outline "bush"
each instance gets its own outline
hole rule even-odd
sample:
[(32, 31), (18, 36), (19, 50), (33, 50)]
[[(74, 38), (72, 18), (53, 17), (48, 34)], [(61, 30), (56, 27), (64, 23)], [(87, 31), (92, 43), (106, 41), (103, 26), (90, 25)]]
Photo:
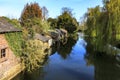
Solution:
[(22, 57), (24, 64), (25, 62), (26, 69), (29, 73), (30, 72), (39, 68), (44, 61), (45, 59), (43, 58), (45, 58), (47, 54), (45, 54), (44, 50), (48, 47), (43, 47), (44, 45), (42, 44), (44, 43), (38, 40), (28, 40), (27, 42), (26, 40), (24, 47)]

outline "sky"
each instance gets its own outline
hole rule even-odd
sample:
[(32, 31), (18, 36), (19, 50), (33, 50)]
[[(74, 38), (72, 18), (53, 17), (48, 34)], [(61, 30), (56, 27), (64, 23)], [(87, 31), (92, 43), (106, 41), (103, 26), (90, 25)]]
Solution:
[(23, 10), (25, 5), (27, 4), (25, 3), (36, 2), (40, 5), (38, 6), (42, 7), (44, 6), (48, 9), (49, 13), (49, 17), (55, 18), (61, 14), (61, 9), (64, 7), (68, 7), (72, 9), (73, 10), (72, 12), (74, 17), (78, 20), (83, 16), (86, 11), (87, 13), (87, 9), (93, 7), (97, 6), (98, 5), (102, 6), (102, 0), (0, 0), (0, 16), (5, 16), (11, 18), (15, 18), (19, 19), (21, 15), (22, 10)]

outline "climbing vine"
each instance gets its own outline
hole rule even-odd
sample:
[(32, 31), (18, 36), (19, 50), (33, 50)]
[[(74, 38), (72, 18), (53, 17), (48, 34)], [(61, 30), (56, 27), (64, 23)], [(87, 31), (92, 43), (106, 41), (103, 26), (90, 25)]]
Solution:
[(22, 46), (21, 48), (22, 44), (22, 33), (20, 32), (15, 32), (13, 33), (6, 33), (5, 36), (11, 49), (14, 53), (16, 56), (21, 56), (22, 50)]

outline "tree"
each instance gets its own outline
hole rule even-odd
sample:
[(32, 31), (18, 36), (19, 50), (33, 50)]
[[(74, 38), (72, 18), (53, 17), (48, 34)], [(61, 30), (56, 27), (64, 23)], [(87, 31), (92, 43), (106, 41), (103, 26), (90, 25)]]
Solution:
[(103, 29), (106, 29), (105, 23), (106, 25), (105, 21), (106, 22), (105, 20), (107, 19), (102, 20), (104, 21), (100, 20), (100, 18), (102, 15), (101, 10), (100, 12), (100, 8), (101, 7), (97, 6), (94, 8), (89, 8), (88, 10), (87, 17), (86, 26), (87, 24), (87, 29), (86, 34), (90, 36), (91, 38), (92, 36), (91, 41), (93, 41), (92, 45), (93, 44), (94, 45), (96, 50), (104, 50), (100, 48), (103, 48), (103, 45), (105, 45), (106, 41), (105, 42), (106, 38), (105, 37), (106, 33), (104, 32), (107, 31)]
[(72, 9), (67, 7), (63, 7), (62, 9), (62, 13), (66, 13), (65, 12), (72, 16), (73, 14), (72, 13)]
[[(114, 0), (116, 1), (112, 0), (108, 0), (108, 2), (104, 5), (105, 7), (106, 12), (108, 16), (108, 24), (107, 24), (109, 27), (109, 31), (110, 29), (109, 33), (111, 41), (114, 42), (120, 40), (120, 31), (119, 33), (120, 26), (119, 22), (120, 20), (120, 16), (119, 18), (120, 14), (120, 7), (119, 3), (120, 5), (120, 0)], [(105, 1), (106, 0), (104, 0), (104, 1)]]
[(97, 7), (88, 9), (87, 18), (86, 25), (87, 23), (88, 30), (86, 31), (86, 35), (87, 33), (90, 37), (94, 37), (94, 42), (93, 42), (95, 45), (96, 49), (100, 51), (101, 50), (105, 50), (102, 48), (108, 44), (116, 45), (118, 41), (119, 43), (120, 39), (120, 22), (119, 24), (120, 18), (120, 7), (119, 3), (120, 5), (120, 0), (103, 0), (104, 4), (104, 6), (102, 8), (98, 6)]
[(41, 64), (43, 64), (45, 60), (45, 58), (47, 54), (46, 52), (45, 54), (45, 49), (48, 49), (47, 45), (48, 46), (47, 44), (42, 44), (44, 43), (39, 40), (29, 40), (24, 44), (22, 45), (24, 45), (23, 48), (24, 46), (23, 50), (22, 57), (21, 57), (23, 61), (25, 64), (26, 70), (29, 72), (31, 72), (41, 67)]
[(38, 4), (39, 3), (31, 3), (29, 4), (27, 3), (22, 12), (20, 19), (22, 26), (27, 26), (24, 24), (30, 20), (30, 19), (37, 18), (42, 19), (42, 10)]
[(78, 27), (78, 23), (76, 19), (72, 16), (72, 13), (70, 9), (68, 8), (64, 8), (61, 10), (63, 10), (61, 15), (59, 17), (58, 15), (57, 24), (58, 28), (62, 28), (66, 29), (69, 33), (73, 33), (77, 28)]
[(85, 13), (83, 17), (80, 17), (79, 23), (79, 27), (78, 27), (77, 31), (80, 31), (81, 33), (81, 30), (84, 34), (84, 32), (87, 28), (86, 24), (87, 16), (86, 18), (87, 14), (86, 15)]
[(58, 28), (57, 25), (57, 19), (55, 18), (48, 18), (47, 21), (49, 22), (52, 29)]
[(42, 7), (42, 14), (43, 20), (46, 20), (48, 17), (48, 11), (46, 7), (44, 7), (46, 6)]
[(31, 3), (29, 4), (27, 3), (23, 11), (22, 12), (20, 19), (22, 27), (25, 28), (22, 30), (24, 30), (26, 35), (24, 37), (27, 39), (33, 38), (35, 33), (42, 33), (40, 34), (45, 33), (47, 33), (47, 31), (50, 27), (49, 23), (45, 20), (42, 19), (45, 18), (43, 19), (47, 18), (47, 15), (48, 11), (46, 7), (42, 7), (44, 8), (42, 10), (39, 5), (37, 4), (39, 3)]

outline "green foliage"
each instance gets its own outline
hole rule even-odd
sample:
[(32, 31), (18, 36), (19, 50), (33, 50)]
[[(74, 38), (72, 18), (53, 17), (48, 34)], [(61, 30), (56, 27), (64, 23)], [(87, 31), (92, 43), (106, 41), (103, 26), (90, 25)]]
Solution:
[(10, 45), (11, 50), (13, 51), (16, 56), (21, 56), (22, 50), (21, 45), (22, 47), (22, 40), (23, 42), (22, 37), (22, 33), (20, 32), (17, 32), (13, 33), (6, 33), (5, 36), (7, 40), (9, 45)]
[(107, 23), (108, 18), (106, 18), (105, 14), (104, 16), (105, 13), (100, 11), (101, 8), (98, 6), (94, 8), (91, 8), (89, 9), (87, 17), (88, 17), (87, 20), (87, 24), (88, 30), (87, 28), (86, 34), (90, 36), (88, 37), (91, 37), (91, 40), (93, 40), (92, 44), (94, 45), (96, 50), (101, 51), (103, 50), (104, 46), (110, 43), (110, 42), (107, 36), (108, 36), (108, 29), (106, 25)]
[(44, 51), (47, 47), (48, 46), (44, 47), (43, 48), (44, 45), (42, 44), (44, 43), (38, 40), (27, 40), (29, 41), (25, 41), (22, 55), (23, 62), (25, 63), (26, 69), (29, 73), (30, 72), (39, 68), (42, 63), (43, 63), (45, 59), (44, 59), (46, 55)]
[(65, 8), (67, 7), (63, 8), (62, 9), (62, 14), (56, 18), (55, 19), (51, 18), (48, 19), (48, 22), (50, 22), (50, 24), (53, 29), (58, 28), (58, 29), (62, 28), (68, 31), (68, 33), (72, 34), (73, 33), (77, 30), (77, 28), (79, 25), (76, 19), (72, 16), (72, 12), (70, 8)]
[[(44, 59), (47, 54), (44, 52), (45, 48), (46, 50), (48, 45), (44, 45), (43, 42), (42, 42), (39, 40), (35, 40), (33, 39), (35, 34), (37, 33), (42, 34), (47, 34), (49, 29), (50, 29), (50, 25), (46, 20), (47, 14), (46, 10), (48, 10), (44, 7), (42, 10), (37, 3), (30, 3), (32, 4), (27, 4), (24, 9), (21, 15), (21, 18), (20, 19), (23, 31), (23, 37), (24, 41), (23, 39), (22, 50), (23, 48), (22, 57), (21, 55), (22, 60), (24, 63), (26, 67), (26, 69), (29, 73), (30, 72), (37, 69), (38, 68), (39, 68), (42, 63), (43, 63), (45, 59)], [(42, 12), (43, 9), (43, 14)]]
[(119, 3), (120, 5), (120, 0), (103, 0), (104, 4), (104, 7), (102, 8), (98, 6), (97, 7), (88, 9), (87, 19), (86, 23), (88, 28), (86, 32), (86, 34), (90, 36), (90, 37), (94, 37), (93, 40), (94, 38), (93, 42), (94, 40), (93, 44), (95, 45), (96, 49), (100, 51), (103, 50), (104, 46), (107, 46), (105, 45), (110, 44), (115, 45), (117, 41), (118, 42), (120, 40), (119, 36), (120, 32), (119, 33), (120, 26), (120, 22), (119, 24), (120, 18), (120, 7)]
[[(49, 29), (50, 29), (50, 24), (46, 21), (45, 20), (43, 21), (36, 20), (37, 23), (38, 21), (38, 29), (36, 29), (36, 32), (39, 33), (43, 33), (47, 34)], [(37, 25), (36, 24), (36, 26), (37, 26)]]
[(20, 18), (21, 24), (22, 26), (24, 31), (22, 32), (24, 33), (25, 30), (25, 33), (24, 38), (27, 39), (32, 39), (34, 37), (35, 33), (41, 33), (42, 34), (47, 33), (50, 28), (50, 24), (44, 19), (47, 17), (47, 12), (48, 12), (46, 8), (44, 6), (43, 9), (40, 8), (38, 4), (39, 3), (33, 3), (29, 4), (26, 4), (26, 5), (22, 13)]
[(27, 26), (24, 24), (30, 20), (30, 19), (37, 18), (42, 19), (42, 10), (38, 4), (39, 3), (34, 3), (28, 4), (28, 2), (24, 8), (24, 10), (23, 10), (20, 18), (22, 26), (26, 27), (24, 26)]
[(16, 19), (10, 19), (4, 16), (2, 18), (6, 19), (10, 24), (14, 25), (14, 27), (21, 29), (21, 27), (20, 22)]
[(52, 29), (58, 28), (57, 25), (57, 19), (49, 18), (46, 20), (49, 22)]
[[(16, 32), (12, 33), (5, 33), (6, 40), (7, 40), (9, 45), (11, 49), (14, 53), (16, 56), (21, 56), (22, 50), (21, 45), (22, 47), (22, 40), (23, 42), (22, 37), (22, 32)], [(19, 21), (15, 19), (12, 19), (12, 20), (6, 17), (2, 17), (5, 19), (11, 24), (15, 27), (20, 28), (21, 28)]]
[(16, 19), (13, 19), (8, 21), (16, 27), (20, 29), (22, 29), (20, 22)]
[(108, 17), (109, 21), (108, 19), (108, 26), (110, 26), (110, 28), (111, 32), (109, 34), (113, 35), (111, 37), (113, 40), (114, 41), (118, 40), (116, 39), (116, 35), (119, 35), (120, 34), (120, 30), (118, 29), (120, 29), (120, 25), (119, 20), (120, 22), (120, 16), (119, 18), (120, 14), (120, 7), (119, 3), (120, 5), (120, 0), (117, 0), (113, 1), (115, 0), (110, 0), (109, 3), (106, 4), (105, 7), (106, 5), (106, 9), (107, 11), (109, 16)]
[(73, 33), (77, 28), (78, 27), (78, 23), (76, 19), (75, 18), (71, 16), (72, 15), (68, 13), (70, 12), (66, 12), (66, 11), (61, 14), (63, 15), (58, 16), (57, 23), (58, 28), (62, 28), (66, 29), (69, 33)]
[[(49, 29), (50, 29), (50, 24), (45, 20), (43, 20), (43, 21), (38, 18), (34, 18), (30, 20), (28, 21), (30, 22), (24, 23), (29, 27), (23, 29), (27, 31), (26, 37), (28, 37), (32, 39), (33, 38), (35, 33), (46, 34), (47, 34)], [(24, 34), (24, 31), (23, 32)]]

